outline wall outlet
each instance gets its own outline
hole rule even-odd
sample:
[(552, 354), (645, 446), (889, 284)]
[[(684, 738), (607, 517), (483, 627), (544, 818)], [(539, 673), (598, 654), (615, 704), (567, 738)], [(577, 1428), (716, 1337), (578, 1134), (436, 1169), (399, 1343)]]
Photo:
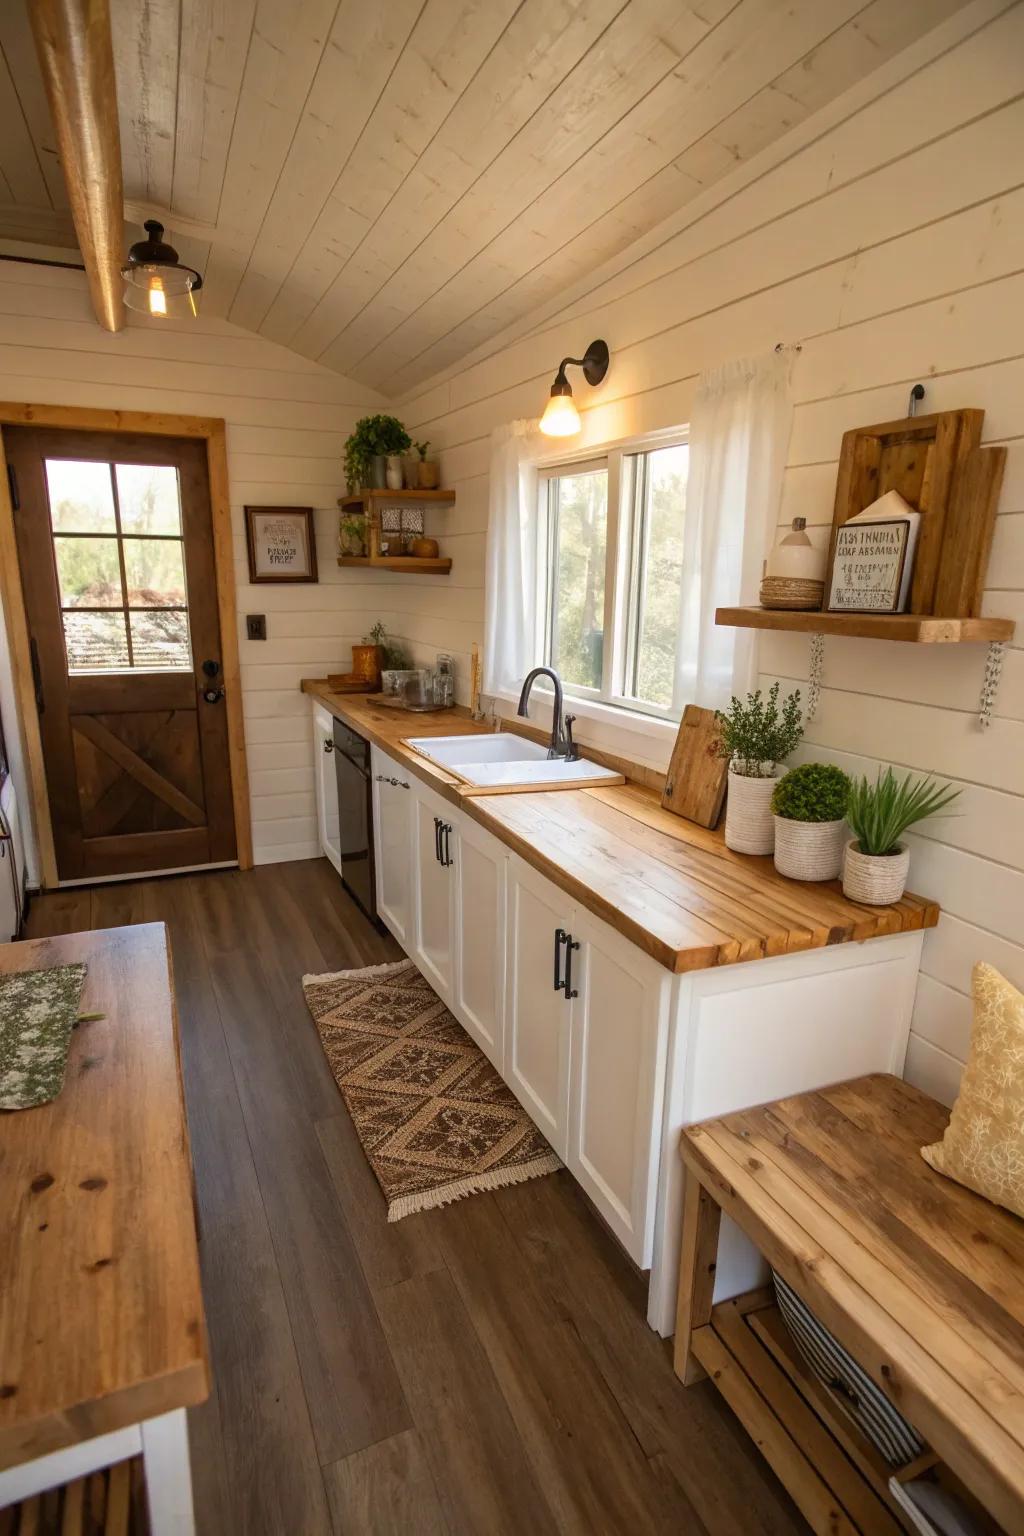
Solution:
[(262, 614), (248, 614), (246, 618), (246, 633), (249, 640), (265, 641), (267, 637), (266, 624), (266, 616)]

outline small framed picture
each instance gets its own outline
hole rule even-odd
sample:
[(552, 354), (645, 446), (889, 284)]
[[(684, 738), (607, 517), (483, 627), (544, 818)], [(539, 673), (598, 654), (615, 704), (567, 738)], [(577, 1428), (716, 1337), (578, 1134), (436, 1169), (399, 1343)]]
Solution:
[(839, 527), (836, 537), (827, 608), (833, 612), (897, 613), (904, 607), (911, 572), (907, 557), (910, 528), (906, 520), (852, 521)]
[(246, 532), (250, 583), (287, 582), (314, 583), (318, 581), (313, 509), (300, 507), (259, 507), (245, 506)]

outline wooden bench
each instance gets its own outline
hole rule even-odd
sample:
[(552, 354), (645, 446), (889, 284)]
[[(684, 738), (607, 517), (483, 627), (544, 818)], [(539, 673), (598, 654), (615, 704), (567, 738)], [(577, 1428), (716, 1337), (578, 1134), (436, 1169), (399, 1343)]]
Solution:
[(1009, 1533), (1024, 1533), (1024, 1221), (932, 1171), (918, 1150), (941, 1135), (949, 1112), (910, 1085), (888, 1075), (872, 1075), (687, 1128), (680, 1143), (687, 1174), (675, 1358), (676, 1372), (687, 1384), (708, 1374), (754, 1438), (816, 1532), (900, 1531), (888, 1484), (891, 1471), (805, 1367), (767, 1290), (712, 1304), (720, 1215), (727, 1213), (928, 1443), (931, 1457)]

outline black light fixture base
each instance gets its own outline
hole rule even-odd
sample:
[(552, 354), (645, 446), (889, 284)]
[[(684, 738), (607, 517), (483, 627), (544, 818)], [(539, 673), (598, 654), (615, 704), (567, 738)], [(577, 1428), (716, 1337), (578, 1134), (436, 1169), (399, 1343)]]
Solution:
[(607, 374), (610, 358), (609, 349), (605, 340), (599, 339), (590, 343), (582, 360), (582, 367), (585, 379), (592, 387), (601, 383)]

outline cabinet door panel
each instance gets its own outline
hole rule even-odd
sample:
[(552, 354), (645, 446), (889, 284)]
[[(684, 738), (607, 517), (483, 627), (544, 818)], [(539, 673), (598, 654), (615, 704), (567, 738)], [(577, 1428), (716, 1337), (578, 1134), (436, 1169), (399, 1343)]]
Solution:
[(325, 711), (314, 705), (313, 716), (313, 766), (316, 800), (319, 844), (322, 851), (340, 874), (341, 872), (337, 782), (333, 742), (333, 718)]
[(501, 844), (470, 822), (459, 825), (458, 858), (455, 865), (457, 930), (454, 1008), (461, 1021), (500, 1073), (503, 1069), (503, 1035), (505, 975), (505, 869), (507, 857)]
[[(414, 824), (416, 903), (415, 959), (435, 990), (447, 1002), (451, 1002), (453, 971), (454, 901), (453, 873), (459, 858), (457, 832), (451, 819), (442, 814), (445, 807), (436, 803), (426, 792), (414, 786)], [(452, 863), (444, 865), (438, 857), (438, 822), (451, 827), (442, 845)]]
[(573, 1006), (571, 1115), (567, 1163), (631, 1256), (642, 1267), (649, 1263), (652, 1243), (658, 1144), (663, 1097), (670, 980), (666, 972), (606, 926), (580, 910), (572, 933), (582, 946), (575, 958), (573, 980), (580, 993)]
[(413, 854), (413, 801), (409, 780), (398, 765), (374, 748), (372, 758), (375, 842), (377, 854), (376, 868), (378, 913), (407, 952), (412, 942), (413, 914), (412, 904), (413, 896), (412, 866)]
[(564, 1157), (567, 1134), (571, 1006), (561, 991), (553, 989), (555, 930), (571, 926), (572, 911), (559, 892), (517, 860), (512, 860), (508, 872), (509, 946), (504, 1079), (555, 1149)]

